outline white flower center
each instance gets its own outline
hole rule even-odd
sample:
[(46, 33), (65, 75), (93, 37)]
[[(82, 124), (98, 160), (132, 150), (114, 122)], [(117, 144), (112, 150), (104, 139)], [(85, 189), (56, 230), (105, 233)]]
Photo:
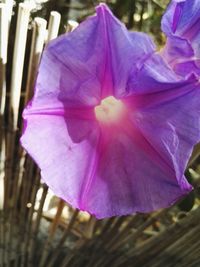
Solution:
[(112, 123), (116, 123), (121, 120), (124, 114), (125, 110), (125, 108), (123, 102), (120, 100), (119, 100), (112, 96), (108, 96), (110, 97), (107, 97), (101, 101), (100, 105), (96, 106), (95, 109), (95, 115), (97, 120), (102, 123), (108, 124)]

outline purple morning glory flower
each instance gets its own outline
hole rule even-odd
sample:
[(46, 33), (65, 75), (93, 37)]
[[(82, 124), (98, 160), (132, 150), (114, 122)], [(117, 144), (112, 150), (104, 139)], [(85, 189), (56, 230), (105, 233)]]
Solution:
[(183, 76), (187, 75), (193, 72), (200, 76), (200, 32), (199, 28), (200, 22), (200, 0), (172, 0), (168, 7), (166, 12), (163, 17), (162, 22), (162, 31), (166, 34), (167, 38), (166, 46), (163, 48), (162, 54), (176, 72), (178, 74)]
[(134, 32), (128, 32), (124, 25), (119, 22), (105, 5), (101, 4), (97, 8), (97, 16), (90, 17), (71, 33), (64, 35), (53, 41), (45, 48), (39, 69), (34, 97), (23, 113), (24, 119), (24, 131), (21, 141), (23, 146), (37, 163), (41, 169), (42, 178), (57, 195), (75, 207), (89, 212), (99, 218), (129, 214), (137, 212), (148, 212), (171, 205), (176, 201), (193, 189), (184, 176), (184, 172), (194, 144), (200, 140), (200, 98), (199, 83), (195, 75), (191, 75), (186, 78), (182, 78), (176, 74), (156, 51), (153, 42), (146, 34)]

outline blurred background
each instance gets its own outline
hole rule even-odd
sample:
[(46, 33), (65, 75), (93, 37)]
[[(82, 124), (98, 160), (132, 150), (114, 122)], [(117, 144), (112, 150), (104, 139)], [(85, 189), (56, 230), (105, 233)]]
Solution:
[[(193, 185), (195, 190), (174, 206), (168, 209), (160, 210), (150, 214), (140, 214), (97, 220), (87, 213), (75, 210), (54, 195), (40, 179), (40, 172), (35, 164), (19, 145), (19, 139), (22, 129), (22, 110), (32, 95), (37, 68), (44, 45), (59, 34), (67, 32), (75, 25), (94, 13), (96, 5), (100, 2), (105, 2), (119, 19), (125, 23), (128, 29), (145, 32), (151, 35), (159, 49), (165, 42), (165, 38), (160, 29), (161, 18), (170, 0), (109, 0), (105, 1), (87, 0), (40, 0), (20, 1), (4, 0), (0, 6), (0, 82), (0, 124), (1, 128), (0, 139), (0, 267), (125, 267), (200, 267), (200, 261), (200, 170), (199, 147), (196, 146), (186, 171), (187, 178)], [(9, 37), (7, 42), (4, 24), (9, 16), (8, 10), (11, 10), (11, 21), (9, 18)], [(23, 32), (21, 40), (17, 38), (19, 31)], [(24, 3), (32, 4), (29, 11)], [(10, 7), (3, 12), (4, 4)]]
[(72, 19), (80, 23), (83, 20), (88, 16), (94, 14), (95, 6), (102, 2), (106, 3), (110, 7), (113, 12), (119, 19), (125, 23), (128, 29), (147, 32), (153, 35), (158, 43), (161, 44), (163, 43), (163, 37), (160, 30), (160, 23), (161, 17), (166, 7), (170, 0), (109, 0), (105, 1), (91, 0), (43, 0), (39, 1), (35, 0), (29, 0), (34, 5), (34, 9), (32, 11), (32, 17), (39, 16), (46, 18), (48, 18), (49, 13), (51, 10), (55, 10), (59, 12), (62, 16), (60, 31), (60, 34), (66, 30), (67, 21)]

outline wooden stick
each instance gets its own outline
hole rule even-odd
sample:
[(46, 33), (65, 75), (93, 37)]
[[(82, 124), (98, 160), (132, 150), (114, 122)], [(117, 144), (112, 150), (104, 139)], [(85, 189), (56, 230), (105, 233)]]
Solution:
[(0, 174), (0, 215), (1, 213), (0, 218), (0, 265), (1, 267), (1, 263), (3, 267), (4, 259), (4, 244), (6, 228), (6, 224), (5, 219), (3, 207), (4, 207), (4, 186), (5, 188), (4, 179), (4, 170), (5, 152), (5, 141), (3, 138), (1, 148), (2, 151), (1, 151)]
[(75, 211), (74, 209), (74, 212), (72, 216), (69, 224), (68, 227), (63, 234), (63, 235), (59, 243), (54, 251), (54, 252), (51, 258), (50, 257), (50, 262), (44, 267), (50, 267), (54, 266), (54, 264), (56, 260), (59, 255), (60, 250), (62, 247), (71, 230), (71, 229), (73, 226), (75, 222), (79, 212), (80, 211), (76, 209)]
[(97, 222), (97, 219), (93, 216), (91, 216), (90, 219), (87, 224), (86, 228), (84, 232), (84, 236), (88, 239), (92, 239), (92, 238), (94, 234), (95, 227)]
[(24, 230), (25, 230), (24, 242), (21, 243), (21, 256), (22, 254), (21, 261), (21, 265), (19, 266), (23, 267), (27, 265), (26, 264), (27, 249), (29, 246), (32, 228), (33, 228), (32, 223), (33, 225), (33, 219), (34, 209), (36, 201), (37, 191), (39, 190), (40, 186), (40, 175), (38, 170), (37, 172), (34, 179), (33, 178), (32, 187), (33, 185), (32, 190), (30, 198), (31, 207), (30, 207), (27, 218), (27, 222)]
[[(11, 195), (10, 206), (8, 212), (9, 219), (10, 225), (8, 233), (9, 239), (7, 251), (12, 250), (13, 230), (13, 224), (14, 226), (13, 217), (15, 212), (14, 209), (14, 196), (13, 192), (17, 185), (18, 177), (14, 172), (14, 159), (16, 155), (16, 150), (15, 143), (17, 135), (17, 127), (19, 107), (21, 88), (23, 68), (24, 58), (25, 54), (26, 40), (29, 20), (30, 10), (30, 4), (20, 3), (18, 10), (18, 15), (16, 32), (14, 48), (13, 60), (11, 82), (11, 86), (10, 90), (11, 92), (9, 112), (9, 128), (7, 138), (7, 157), (6, 157), (9, 163), (6, 173), (6, 179), (8, 183), (6, 190), (6, 197), (8, 200)], [(7, 256), (10, 257), (10, 255)]]
[(162, 210), (156, 213), (155, 213), (150, 217), (139, 227), (138, 228), (133, 234), (126, 235), (124, 238), (111, 247), (111, 249), (113, 250), (109, 251), (107, 247), (107, 250), (105, 250), (109, 252), (107, 253), (112, 252), (112, 254), (110, 253), (110, 257), (102, 258), (101, 256), (99, 260), (95, 263), (94, 267), (98, 267), (103, 265), (105, 264), (104, 261), (111, 261), (117, 257), (113, 257), (114, 253), (114, 249), (116, 251), (118, 248), (124, 244), (132, 239), (132, 240), (136, 240), (146, 228), (153, 224), (155, 220), (156, 220), (162, 216), (167, 210)]
[(37, 70), (40, 59), (42, 53), (45, 40), (46, 33), (46, 29), (47, 21), (41, 18), (37, 17), (34, 19), (33, 30), (31, 47), (31, 51), (29, 61), (28, 75), (26, 87), (25, 104), (32, 98), (33, 94), (35, 78), (36, 78)]
[(58, 224), (58, 222), (62, 213), (65, 203), (64, 201), (60, 199), (58, 204), (57, 211), (57, 212), (53, 221), (52, 222), (51, 226), (50, 224), (50, 229), (48, 237), (44, 245), (44, 247), (40, 263), (39, 262), (39, 267), (41, 267), (45, 266), (46, 261), (48, 256), (50, 247), (53, 240), (54, 235)]
[[(8, 26), (6, 14), (6, 5), (4, 4), (0, 4), (0, 159), (1, 177), (2, 177), (0, 181), (1, 193), (1, 197), (3, 197), (4, 193), (4, 186), (3, 181), (4, 171), (3, 173), (5, 157), (5, 152), (2, 148), (2, 144), (4, 136), (4, 119), (3, 119), (5, 107), (6, 91), (6, 66), (7, 58), (8, 32)], [(0, 209), (2, 209), (2, 207), (0, 204)]]
[[(16, 192), (16, 197), (14, 201), (15, 207), (13, 214), (13, 216), (17, 222), (18, 219), (19, 221), (17, 230), (15, 234), (17, 238), (14, 251), (15, 253), (14, 257), (15, 259), (15, 267), (19, 266), (18, 265), (18, 262), (19, 256), (22, 251), (22, 245), (24, 241), (25, 237), (25, 232), (27, 221), (27, 203), (29, 203), (30, 196), (30, 192), (32, 187), (32, 177), (34, 172), (33, 168), (27, 168), (25, 171), (23, 167), (24, 165), (25, 158), (23, 155), (20, 160), (19, 170), (21, 171), (15, 175), (19, 175), (19, 179)], [(25, 173), (28, 171), (29, 175), (28, 179), (25, 179)], [(20, 207), (17, 206), (20, 204)]]
[(17, 128), (18, 116), (20, 99), (21, 89), (22, 78), (23, 72), (23, 68), (25, 53), (27, 34), (29, 20), (30, 12), (31, 8), (29, 4), (25, 3), (21, 3), (19, 4), (18, 15), (16, 33), (14, 49), (13, 60), (12, 70), (11, 87), (10, 109), (10, 114), (12, 117), (13, 127), (15, 131)]
[(50, 14), (49, 24), (48, 26), (48, 30), (47, 43), (53, 39), (57, 37), (59, 29), (60, 24), (61, 16), (58, 12), (54, 11), (53, 10)]
[[(5, 107), (6, 91), (6, 73), (7, 51), (7, 44), (8, 38), (7, 36), (8, 34), (6, 12), (6, 8), (5, 4), (0, 4), (0, 211), (3, 209), (4, 203), (5, 180), (4, 177), (5, 149), (3, 149), (3, 145), (5, 140), (4, 137), (4, 117), (3, 119)], [(3, 210), (1, 214), (0, 231), (0, 237), (2, 248), (0, 248), (0, 264), (4, 265), (4, 252), (5, 252), (3, 247), (4, 245), (5, 235), (6, 223), (4, 219), (4, 212)]]
[(5, 3), (6, 7), (6, 11), (8, 22), (8, 34), (9, 32), (11, 22), (12, 14), (12, 13), (14, 1), (12, 0), (4, 0), (3, 2)]
[(6, 70), (7, 56), (8, 36), (8, 23), (6, 11), (6, 5), (4, 4), (0, 4), (0, 69), (1, 67), (0, 72), (1, 76), (0, 77), (0, 115), (3, 116), (5, 107), (6, 89)]
[(155, 257), (152, 257), (151, 261), (149, 258), (148, 263), (152, 265), (150, 266), (158, 267), (163, 266), (167, 266), (167, 262), (169, 261), (169, 254), (173, 261), (174, 266), (177, 262), (181, 254), (181, 257), (186, 257), (187, 254), (189, 249), (189, 252), (193, 250), (193, 246), (199, 239), (198, 232), (199, 234), (200, 229), (200, 225), (198, 225), (191, 229), (190, 228), (179, 238), (174, 242)]
[[(34, 87), (34, 83), (36, 76), (37, 69), (42, 51), (43, 49), (46, 31), (46, 24), (47, 24), (46, 20), (45, 20), (41, 18), (35, 18), (34, 23), (33, 30), (31, 47), (31, 51), (29, 60), (29, 64), (27, 82), (26, 86), (25, 105), (32, 96)], [(33, 169), (34, 165), (33, 161), (28, 158), (28, 163), (27, 168), (28, 168), (24, 175), (22, 179), (22, 187), (24, 183), (24, 190), (22, 190), (21, 201), (21, 208), (20, 212), (22, 213), (20, 217), (22, 218), (21, 221), (25, 220), (25, 212), (27, 208), (26, 206), (28, 199), (28, 193), (27, 188), (29, 188), (32, 180), (29, 178), (33, 175), (29, 172), (34, 170)], [(19, 234), (19, 238), (21, 242), (17, 245), (16, 252), (17, 253), (19, 253), (20, 249), (23, 251), (22, 247), (20, 248), (20, 244), (22, 244), (24, 240), (23, 234)], [(20, 157), (20, 164), (23, 165), (23, 158), (25, 158), (25, 153), (24, 151), (19, 155)], [(19, 232), (21, 227), (22, 229), (23, 227), (23, 222), (21, 223), (19, 227)], [(13, 202), (17, 204), (17, 199)], [(16, 197), (17, 198), (17, 193), (16, 195), (15, 193)]]
[(77, 243), (73, 251), (70, 252), (70, 254), (69, 256), (68, 252), (62, 261), (61, 266), (59, 267), (71, 267), (71, 260), (73, 260), (76, 256), (76, 254), (85, 244), (84, 240), (81, 240), (77, 241)]
[(79, 24), (77, 21), (73, 20), (68, 20), (66, 28), (66, 32), (71, 32), (77, 28)]
[(163, 209), (155, 213), (148, 217), (148, 218), (141, 226), (137, 228), (136, 232), (133, 233), (128, 235), (124, 238), (122, 239), (118, 242), (116, 242), (116, 244), (112, 246), (112, 250), (116, 250), (117, 249), (124, 244), (130, 241), (130, 240), (134, 240), (137, 239), (144, 230), (151, 225), (157, 220), (164, 215), (167, 211), (167, 209)]
[(48, 190), (48, 188), (44, 183), (43, 187), (43, 191), (42, 196), (40, 201), (39, 210), (38, 208), (37, 216), (32, 233), (31, 232), (30, 249), (30, 253), (28, 255), (28, 267), (34, 267), (34, 257), (36, 246), (37, 235), (38, 235), (40, 223), (41, 221), (43, 209), (44, 205)]
[[(200, 215), (200, 207), (190, 213), (190, 215), (176, 223), (166, 228), (166, 230), (162, 232), (158, 235), (154, 237), (151, 238), (144, 243), (135, 248), (135, 247), (131, 248), (127, 253), (127, 256), (134, 262), (135, 266), (143, 266), (144, 262), (150, 257), (153, 257), (159, 253), (168, 246), (170, 245), (183, 235), (187, 229), (195, 227), (199, 223)], [(118, 258), (117, 256), (115, 259), (117, 262), (116, 266), (122, 266), (120, 265), (124, 263), (124, 258), (122, 255)], [(156, 244), (160, 244), (157, 247)], [(165, 240), (165, 242), (162, 241)]]
[[(26, 86), (25, 103), (26, 104), (33, 94), (35, 78), (36, 78), (37, 69), (40, 59), (43, 48), (46, 35), (46, 27), (47, 23), (46, 20), (37, 17), (34, 21), (32, 40), (30, 57), (29, 60), (29, 65), (27, 82)], [(25, 264), (25, 251), (27, 247), (25, 247), (22, 243), (21, 249), (22, 253), (22, 257), (21, 264)], [(26, 175), (22, 178), (30, 182), (30, 173), (31, 172), (27, 171), (27, 175)], [(26, 233), (24, 243), (28, 245), (29, 239), (29, 235), (30, 234)], [(29, 166), (28, 169), (32, 169), (33, 165), (34, 165), (32, 161), (28, 159)], [(31, 243), (32, 249), (31, 253), (34, 253), (34, 242), (33, 239)], [(30, 231), (31, 222), (29, 219), (29, 226), (26, 231)], [(30, 262), (30, 257), (32, 257), (32, 255), (30, 255), (29, 260)], [(33, 209), (31, 209), (31, 210), (33, 214)], [(31, 216), (30, 220), (32, 218), (32, 214)], [(29, 177), (27, 177), (28, 174)]]
[(132, 226), (138, 218), (139, 217), (138, 214), (134, 216), (133, 217), (128, 223), (122, 230), (123, 231), (121, 231), (112, 237), (111, 237), (109, 242), (107, 244), (108, 249), (112, 250), (112, 246), (114, 246), (122, 240), (122, 238), (124, 238), (129, 235), (130, 231), (130, 230), (132, 227)]

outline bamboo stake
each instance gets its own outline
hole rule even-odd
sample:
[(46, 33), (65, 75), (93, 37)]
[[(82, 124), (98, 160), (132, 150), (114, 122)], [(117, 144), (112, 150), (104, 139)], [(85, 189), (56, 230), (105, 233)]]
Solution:
[(13, 61), (12, 75), (11, 84), (11, 91), (9, 119), (9, 124), (10, 126), (7, 135), (7, 146), (6, 151), (7, 155), (6, 159), (8, 164), (6, 174), (6, 179), (8, 183), (5, 194), (7, 200), (11, 190), (11, 183), (12, 169), (14, 153), (15, 139), (17, 128), (18, 111), (20, 98), (23, 64), (25, 51), (26, 39), (30, 9), (31, 8), (23, 3), (22, 2), (19, 6), (17, 26), (15, 43)]
[(66, 30), (66, 32), (71, 32), (77, 28), (79, 24), (77, 21), (73, 20), (68, 20)]
[(12, 69), (11, 86), (11, 91), (9, 117), (9, 123), (10, 127), (8, 132), (7, 141), (7, 160), (9, 161), (9, 165), (7, 169), (6, 176), (8, 183), (6, 191), (6, 196), (9, 200), (9, 196), (13, 196), (10, 202), (11, 208), (9, 212), (9, 236), (8, 251), (12, 250), (13, 228), (13, 222), (14, 202), (15, 194), (12, 193), (13, 188), (16, 188), (18, 179), (17, 174), (13, 177), (15, 150), (15, 143), (17, 135), (17, 127), (19, 107), (21, 88), (23, 68), (24, 59), (25, 53), (26, 41), (28, 26), (30, 11), (30, 5), (23, 3), (19, 3), (18, 14), (16, 33), (14, 48), (13, 61)]
[[(43, 49), (46, 31), (46, 26), (47, 22), (44, 19), (40, 18), (35, 18), (34, 22), (32, 39), (31, 50), (29, 61), (29, 65), (27, 82), (26, 86), (25, 103), (30, 99), (33, 93), (34, 82), (35, 80), (37, 69), (42, 51)], [(33, 170), (34, 165), (33, 161), (28, 158), (27, 163), (27, 171), (25, 172), (25, 176), (23, 177), (22, 184), (23, 185), (23, 180), (25, 184), (24, 186), (28, 188), (31, 184), (31, 180), (30, 177)], [(22, 216), (25, 220), (25, 214), (26, 204), (28, 200), (28, 194), (22, 196), (21, 211), (23, 216)], [(24, 152), (21, 155), (21, 159), (26, 156)], [(21, 235), (20, 234), (21, 238), (21, 245), (23, 242), (23, 236)], [(24, 208), (23, 204), (25, 204)], [(19, 251), (19, 247), (18, 245), (18, 249)], [(21, 248), (22, 252), (23, 248)], [(26, 191), (23, 192), (27, 192), (27, 189)]]
[(84, 244), (85, 246), (85, 242), (83, 240), (79, 240), (76, 245), (74, 250), (70, 252), (70, 255), (66, 254), (66, 256), (64, 258), (60, 267), (69, 267), (67, 266), (71, 267), (72, 266), (71, 264), (71, 260), (72, 260), (76, 257), (76, 253), (83, 247)]
[(33, 189), (32, 191), (30, 200), (31, 206), (29, 210), (27, 218), (27, 222), (25, 226), (25, 231), (24, 242), (21, 243), (21, 256), (22, 254), (21, 261), (21, 265), (19, 266), (23, 267), (26, 266), (26, 263), (27, 249), (29, 246), (30, 239), (32, 226), (33, 222), (33, 217), (35, 204), (36, 200), (37, 192), (40, 186), (40, 177), (39, 170), (35, 176), (35, 178), (33, 184)]
[[(44, 43), (46, 34), (46, 22), (45, 20), (40, 18), (36, 18), (33, 32), (33, 36), (31, 48), (30, 62), (29, 67), (28, 77), (26, 89), (25, 104), (32, 97), (35, 78), (36, 77), (37, 69), (43, 48)], [(56, 37), (57, 36), (60, 22), (60, 14), (56, 12), (51, 12), (50, 20), (49, 24), (48, 33), (48, 41)], [(28, 260), (30, 265), (32, 264), (33, 254), (34, 256), (35, 244), (35, 240), (31, 239), (29, 259)], [(28, 237), (27, 235), (25, 243), (29, 242), (28, 241)], [(24, 255), (23, 258), (22, 262), (24, 262)], [(34, 230), (34, 233), (36, 233), (36, 230)], [(32, 164), (34, 163), (29, 163)]]
[[(18, 243), (22, 237), (24, 233), (23, 231), (21, 232), (20, 233), (20, 228), (23, 224), (25, 220), (24, 214), (22, 213), (21, 215), (21, 210), (19, 210), (18, 205), (20, 202), (21, 193), (22, 193), (22, 196), (24, 196), (24, 192), (25, 191), (26, 192), (28, 193), (28, 188), (26, 188), (26, 191), (25, 190), (20, 192), (20, 184), (22, 181), (24, 170), (23, 166), (24, 166), (25, 157), (22, 157), (19, 164), (18, 169), (15, 170), (14, 175), (18, 177), (18, 184), (15, 184), (14, 187), (15, 193), (12, 194), (14, 194), (12, 202), (12, 212), (11, 216), (12, 220), (11, 223), (17, 226), (15, 227), (13, 227), (13, 232), (12, 230), (10, 240), (12, 252), (10, 252), (11, 258), (13, 255), (13, 261), (12, 266), (14, 266), (14, 261), (16, 266), (19, 256), (19, 247), (20, 247)], [(15, 243), (14, 244), (12, 243), (13, 237), (12, 239), (13, 236), (17, 236), (17, 239)], [(17, 222), (19, 219), (19, 223), (18, 224), (14, 223)], [(26, 204), (26, 202), (22, 203), (25, 204)]]
[(26, 87), (25, 104), (31, 99), (33, 94), (34, 84), (40, 59), (42, 52), (45, 40), (46, 30), (47, 21), (41, 18), (37, 17), (34, 20), (33, 29), (32, 42), (29, 62), (28, 75)]
[[(192, 228), (199, 224), (198, 223), (200, 218), (200, 208), (199, 208), (194, 211), (191, 212), (189, 216), (170, 226), (164, 231), (162, 232), (157, 236), (153, 237), (145, 242), (145, 244), (142, 244), (136, 248), (132, 248), (127, 252), (127, 256), (135, 263), (135, 266), (141, 266), (147, 259), (148, 261), (148, 257), (152, 257), (156, 255), (161, 251), (171, 244), (176, 240), (182, 236), (182, 233), (186, 233), (184, 232), (190, 227)], [(115, 258), (117, 262), (116, 266), (122, 266), (120, 265), (124, 263), (124, 259), (120, 254), (120, 256)], [(160, 244), (157, 247), (156, 244)], [(161, 241), (165, 240), (165, 242)]]
[[(8, 33), (7, 24), (6, 12), (6, 8), (5, 4), (0, 4), (0, 167), (1, 171), (0, 176), (1, 176), (0, 181), (1, 199), (4, 195), (4, 183), (3, 179), (4, 175), (4, 165), (5, 157), (4, 153), (5, 153), (4, 149), (2, 149), (2, 145), (4, 141), (4, 117), (3, 119), (5, 107), (6, 91), (6, 72), (7, 52), (7, 37)], [(4, 205), (1, 205), (2, 202), (3, 204), (3, 198), (0, 204), (0, 209), (2, 209)]]
[(43, 187), (43, 191), (42, 196), (40, 201), (40, 205), (37, 214), (37, 216), (33, 230), (31, 234), (30, 247), (30, 253), (28, 253), (28, 267), (34, 267), (34, 255), (36, 247), (36, 243), (37, 237), (38, 232), (41, 220), (42, 214), (43, 209), (44, 205), (48, 190), (48, 188), (44, 183)]
[[(174, 266), (176, 267), (180, 267), (178, 266), (185, 267), (189, 267), (187, 266), (196, 267), (200, 265), (200, 257), (199, 259), (200, 251), (200, 242), (199, 237), (194, 243), (193, 241), (193, 245), (187, 249), (187, 254), (184, 254), (180, 263), (180, 261)], [(199, 236), (199, 232), (195, 234), (197, 235), (195, 236)]]
[[(120, 240), (121, 241), (112, 246), (112, 250), (110, 252), (107, 247), (107, 250), (110, 255), (110, 257), (104, 258), (100, 257), (100, 260), (97, 261), (94, 266), (97, 267), (99, 267), (103, 265), (103, 264), (107, 264), (108, 261), (110, 265), (110, 261), (115, 260), (116, 258), (114, 254), (114, 250), (116, 251), (121, 246), (127, 242), (128, 242), (131, 240), (136, 240), (141, 234), (145, 229), (151, 225), (163, 215), (168, 210), (162, 210), (154, 214), (145, 221), (133, 234), (126, 235), (124, 239)], [(112, 251), (112, 255), (111, 253)]]
[[(84, 236), (87, 238), (85, 242), (82, 240), (77, 243), (79, 243), (75, 248), (73, 251), (71, 251), (70, 255), (66, 254), (66, 255), (62, 261), (62, 263), (61, 267), (65, 267), (68, 266), (69, 263), (71, 267), (70, 261), (74, 258), (75, 258), (75, 254), (76, 254), (78, 249), (80, 250), (81, 247), (86, 246), (87, 246), (87, 241), (88, 239), (92, 239), (94, 236), (95, 227), (98, 221), (97, 220), (94, 216), (91, 216), (89, 221), (87, 225), (87, 227), (84, 231)], [(89, 266), (87, 267), (91, 266), (87, 264)], [(80, 260), (80, 255), (79, 258)], [(91, 243), (90, 241), (89, 243)]]
[[(46, 21), (43, 19), (39, 18), (35, 18), (34, 22), (32, 39), (31, 50), (29, 61), (29, 65), (27, 83), (26, 87), (25, 104), (29, 100), (32, 95), (33, 92), (34, 82), (36, 75), (37, 68), (43, 48), (46, 30)], [(22, 190), (21, 203), (21, 216), (20, 216), (22, 223), (19, 228), (19, 232), (21, 227), (22, 230), (23, 228), (23, 220), (25, 220), (25, 216), (26, 204), (28, 200), (28, 192), (27, 188), (29, 188), (31, 184), (31, 178), (30, 180), (31, 172), (33, 169), (34, 165), (33, 161), (28, 158), (27, 171), (26, 173), (25, 171), (26, 176), (24, 176), (22, 182), (22, 186), (24, 183), (24, 190)], [(20, 165), (23, 165), (23, 162), (25, 157), (25, 153), (23, 152), (22, 151), (21, 156)], [(23, 232), (19, 235), (20, 237), (19, 238), (21, 242), (22, 245), (23, 241)], [(19, 253), (20, 249), (20, 244), (18, 244), (16, 251), (16, 253)], [(14, 203), (17, 203), (17, 194), (15, 194), (15, 198)], [(17, 259), (17, 254), (16, 257)]]
[(5, 3), (6, 7), (6, 11), (8, 22), (8, 34), (9, 32), (11, 22), (12, 14), (12, 13), (14, 1), (12, 0), (4, 0), (3, 2)]
[(177, 239), (177, 240), (164, 250), (158, 255), (157, 254), (156, 260), (154, 256), (151, 261), (150, 259), (149, 259), (147, 264), (144, 265), (157, 267), (162, 266), (166, 266), (169, 261), (169, 254), (173, 261), (172, 260), (173, 267), (179, 260), (181, 254), (181, 258), (185, 258), (189, 252), (193, 250), (193, 246), (199, 239), (199, 238), (198, 234), (200, 230), (200, 226), (198, 225), (192, 229), (188, 229), (188, 230), (189, 231), (182, 234), (184, 235)]
[(21, 90), (22, 77), (23, 71), (23, 67), (25, 54), (26, 42), (28, 26), (30, 13), (31, 8), (29, 4), (23, 3), (19, 4), (16, 34), (14, 49), (13, 60), (12, 73), (11, 86), (10, 113), (13, 117), (13, 127), (15, 131), (17, 128), (18, 115)]
[(4, 133), (4, 129), (1, 129), (3, 137), (2, 135), (1, 139), (2, 137), (1, 141), (0, 150), (1, 148), (0, 155), (1, 153), (0, 160), (0, 211), (1, 209), (3, 214), (4, 200), (4, 194), (5, 182), (4, 178), (5, 174), (5, 169), (4, 171), (5, 165), (5, 142)]
[(108, 226), (106, 230), (104, 225), (104, 230), (97, 240), (97, 244), (94, 244), (94, 252), (91, 257), (89, 267), (95, 266), (95, 264), (100, 264), (97, 262), (101, 261), (100, 262), (102, 261), (102, 257), (101, 253), (98, 253), (98, 257), (96, 254), (96, 251), (102, 248), (103, 245), (101, 244), (106, 244), (103, 246), (107, 246), (106, 245), (118, 229), (124, 221), (125, 217), (121, 216), (123, 217), (116, 217), (113, 219), (115, 220), (110, 222), (112, 223), (109, 228)]
[(115, 222), (116, 218), (114, 217), (112, 217), (106, 220), (105, 221), (104, 226), (103, 226), (101, 231), (101, 235), (105, 235), (109, 230), (109, 227)]
[(5, 107), (6, 87), (6, 71), (7, 55), (8, 35), (8, 23), (6, 11), (6, 5), (4, 4), (0, 4), (0, 66), (1, 70), (0, 75), (1, 73), (0, 82), (0, 112), (1, 116), (3, 116)]
[(76, 209), (73, 214), (71, 219), (67, 228), (63, 234), (63, 235), (59, 243), (54, 251), (54, 252), (51, 258), (50, 259), (49, 264), (48, 262), (47, 267), (52, 267), (54, 264), (56, 260), (59, 255), (60, 250), (62, 247), (71, 230), (71, 229), (73, 226), (75, 222), (79, 212), (80, 211)]
[[(5, 208), (5, 193), (6, 181), (4, 177), (5, 173), (4, 174), (5, 162), (5, 151), (4, 147), (5, 143), (4, 130), (4, 112), (5, 108), (6, 90), (6, 68), (7, 56), (8, 34), (8, 23), (6, 15), (6, 5), (4, 4), (0, 4), (0, 167), (1, 171), (0, 176), (0, 203), (1, 201), (0, 207), (0, 211), (4, 206)], [(4, 249), (6, 237), (5, 233), (6, 231), (6, 225), (5, 210), (3, 210), (2, 213), (1, 227), (0, 234), (0, 240), (3, 242), (0, 255), (2, 267), (4, 265), (5, 255), (5, 249)]]
[[(25, 104), (32, 96), (33, 90), (37, 69), (43, 48), (44, 40), (45, 42), (46, 30), (46, 22), (45, 20), (40, 18), (36, 18), (35, 21), (32, 43), (31, 49), (30, 64), (26, 89), (26, 91)], [(57, 36), (60, 22), (60, 14), (56, 12), (51, 12), (50, 20), (49, 24), (48, 33), (48, 40), (50, 40), (56, 37)], [(32, 259), (34, 251), (34, 244), (32, 239), (31, 244), (31, 251), (29, 257), (29, 264), (31, 264)], [(25, 244), (29, 241), (27, 236)], [(23, 261), (21, 262), (24, 262), (24, 258), (23, 256)]]
[(44, 246), (44, 249), (42, 255), (41, 260), (39, 264), (39, 267), (41, 267), (45, 266), (45, 262), (46, 262), (51, 245), (58, 223), (59, 220), (63, 210), (65, 203), (61, 198), (58, 204), (57, 212), (53, 221), (52, 222), (51, 226), (50, 224), (50, 229), (48, 237)]
[(117, 219), (107, 235), (104, 238), (106, 245), (109, 241), (109, 240), (119, 232), (119, 228), (120, 228), (123, 222), (124, 222), (127, 217), (123, 216), (122, 216), (118, 218)]
[[(191, 262), (193, 263), (196, 257), (198, 257), (198, 263), (200, 263), (199, 255), (200, 249), (199, 250), (200, 243), (199, 236), (198, 234), (200, 229), (199, 225), (194, 228), (189, 230), (189, 232), (182, 232), (182, 236), (178, 238), (175, 242), (171, 244), (165, 249), (159, 253), (154, 257), (149, 256), (147, 260), (144, 261), (143, 267), (158, 267), (162, 266), (173, 267), (184, 267), (191, 266)], [(131, 262), (133, 262), (132, 258), (128, 258), (123, 260), (125, 261), (119, 265), (117, 261), (113, 266), (114, 267), (119, 266), (117, 267), (127, 266), (131, 266)], [(159, 247), (160, 246), (160, 242), (155, 243), (155, 247)], [(137, 267), (139, 267), (142, 265), (137, 263), (133, 266)], [(163, 240), (164, 244), (165, 240)]]
[(47, 43), (53, 39), (57, 37), (59, 29), (60, 24), (61, 16), (58, 12), (54, 11), (53, 10), (50, 14), (49, 24), (48, 26), (48, 30)]
[(137, 215), (135, 215), (130, 221), (123, 229), (122, 231), (121, 231), (117, 234), (111, 238), (107, 245), (108, 249), (112, 250), (112, 246), (116, 246), (118, 242), (119, 242), (128, 235), (129, 235), (130, 230), (133, 225), (137, 220), (139, 216)]
[(139, 227), (137, 228), (136, 232), (132, 233), (133, 234), (128, 235), (123, 239), (122, 239), (114, 245), (112, 247), (112, 251), (115, 250), (117, 250), (119, 247), (128, 242), (131, 240), (133, 240), (137, 239), (144, 230), (151, 225), (157, 220), (164, 215), (167, 211), (167, 209), (162, 209), (164, 210), (160, 210), (160, 211), (153, 214)]
[(3, 217), (4, 219), (3, 215), (3, 211), (0, 210), (0, 267), (2, 267), (4, 264), (3, 259), (4, 249), (3, 230), (4, 232), (3, 223)]
[[(18, 265), (18, 259), (21, 251), (21, 245), (23, 244), (25, 236), (25, 232), (24, 229), (26, 228), (27, 218), (27, 203), (29, 203), (30, 196), (30, 192), (32, 187), (32, 182), (33, 167), (31, 166), (32, 168), (28, 168), (27, 171), (23, 171), (23, 167), (24, 163), (22, 163), (22, 159), (21, 158), (22, 167), (20, 167), (21, 173), (19, 173), (19, 182), (18, 189), (19, 187), (18, 193), (16, 197), (16, 199), (14, 203), (20, 203), (20, 210), (15, 204), (15, 213), (13, 213), (14, 218), (20, 218), (16, 235), (18, 236), (16, 243), (15, 253), (14, 258), (16, 259), (15, 262), (15, 266), (17, 267)], [(26, 172), (30, 173), (29, 174), (29, 179), (24, 179), (25, 175)]]
[(88, 239), (92, 239), (93, 235), (94, 235), (95, 227), (97, 223), (97, 219), (93, 216), (91, 216), (89, 222), (88, 221), (87, 226), (84, 232), (84, 236)]

